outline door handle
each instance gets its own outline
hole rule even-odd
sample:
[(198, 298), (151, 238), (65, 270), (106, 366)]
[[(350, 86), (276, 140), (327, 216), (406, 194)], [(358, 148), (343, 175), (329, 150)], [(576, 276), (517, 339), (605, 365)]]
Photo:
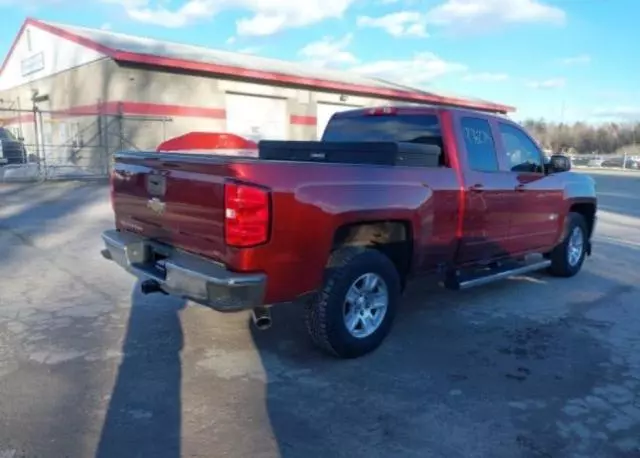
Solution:
[(484, 188), (482, 184), (477, 184), (470, 186), (469, 189), (470, 192), (481, 192), (485, 189)]
[(524, 192), (526, 189), (524, 184), (520, 184), (516, 186), (515, 189), (516, 192)]

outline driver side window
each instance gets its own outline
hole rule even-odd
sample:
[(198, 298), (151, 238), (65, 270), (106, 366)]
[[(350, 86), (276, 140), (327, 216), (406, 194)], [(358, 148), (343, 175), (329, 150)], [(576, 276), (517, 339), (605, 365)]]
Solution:
[(540, 150), (532, 140), (518, 128), (504, 123), (499, 123), (499, 129), (506, 151), (509, 166), (511, 171), (515, 172), (544, 173), (544, 168), (543, 157)]

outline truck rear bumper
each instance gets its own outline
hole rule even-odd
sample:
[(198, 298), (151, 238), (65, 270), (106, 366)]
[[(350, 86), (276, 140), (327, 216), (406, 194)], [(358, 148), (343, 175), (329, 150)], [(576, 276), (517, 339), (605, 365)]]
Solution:
[(129, 272), (145, 280), (151, 280), (157, 283), (159, 289), (168, 294), (185, 298), (222, 312), (229, 312), (252, 309), (262, 305), (266, 284), (266, 275), (259, 273), (246, 274), (230, 272), (221, 264), (177, 250), (169, 246), (159, 244), (135, 234), (109, 229), (101, 234), (106, 247), (102, 252), (104, 257), (115, 262)]

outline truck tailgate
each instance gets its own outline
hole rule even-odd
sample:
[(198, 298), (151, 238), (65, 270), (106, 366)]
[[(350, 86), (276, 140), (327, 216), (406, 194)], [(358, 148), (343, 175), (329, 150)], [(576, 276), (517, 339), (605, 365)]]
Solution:
[(224, 261), (227, 249), (224, 239), (224, 179), (235, 174), (225, 158), (215, 158), (198, 155), (182, 156), (173, 161), (165, 155), (133, 153), (121, 153), (116, 155), (112, 175), (112, 204), (114, 209), (117, 228), (137, 233), (154, 240), (168, 244), (176, 248)]

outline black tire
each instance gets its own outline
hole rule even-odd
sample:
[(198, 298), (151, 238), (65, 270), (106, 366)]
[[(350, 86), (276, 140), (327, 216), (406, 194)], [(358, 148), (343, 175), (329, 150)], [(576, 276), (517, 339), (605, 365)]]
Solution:
[[(373, 249), (357, 247), (346, 247), (333, 253), (329, 261), (322, 290), (307, 304), (306, 315), (306, 326), (311, 339), (318, 348), (334, 356), (341, 358), (357, 358), (375, 350), (383, 341), (391, 329), (401, 293), (401, 278), (395, 266), (387, 256)], [(355, 337), (349, 331), (344, 321), (344, 306), (347, 293), (354, 282), (367, 273), (374, 273), (383, 280), (386, 285), (388, 294), (388, 303), (386, 313), (379, 326), (373, 333), (365, 337)]]
[[(581, 269), (586, 256), (586, 250), (589, 237), (587, 224), (583, 216), (577, 213), (569, 213), (567, 221), (566, 230), (563, 241), (557, 246), (546, 256), (552, 263), (548, 270), (551, 275), (568, 278), (577, 274)], [(568, 254), (570, 238), (576, 227), (582, 232), (583, 241), (582, 250), (578, 261), (574, 264), (570, 263)]]

